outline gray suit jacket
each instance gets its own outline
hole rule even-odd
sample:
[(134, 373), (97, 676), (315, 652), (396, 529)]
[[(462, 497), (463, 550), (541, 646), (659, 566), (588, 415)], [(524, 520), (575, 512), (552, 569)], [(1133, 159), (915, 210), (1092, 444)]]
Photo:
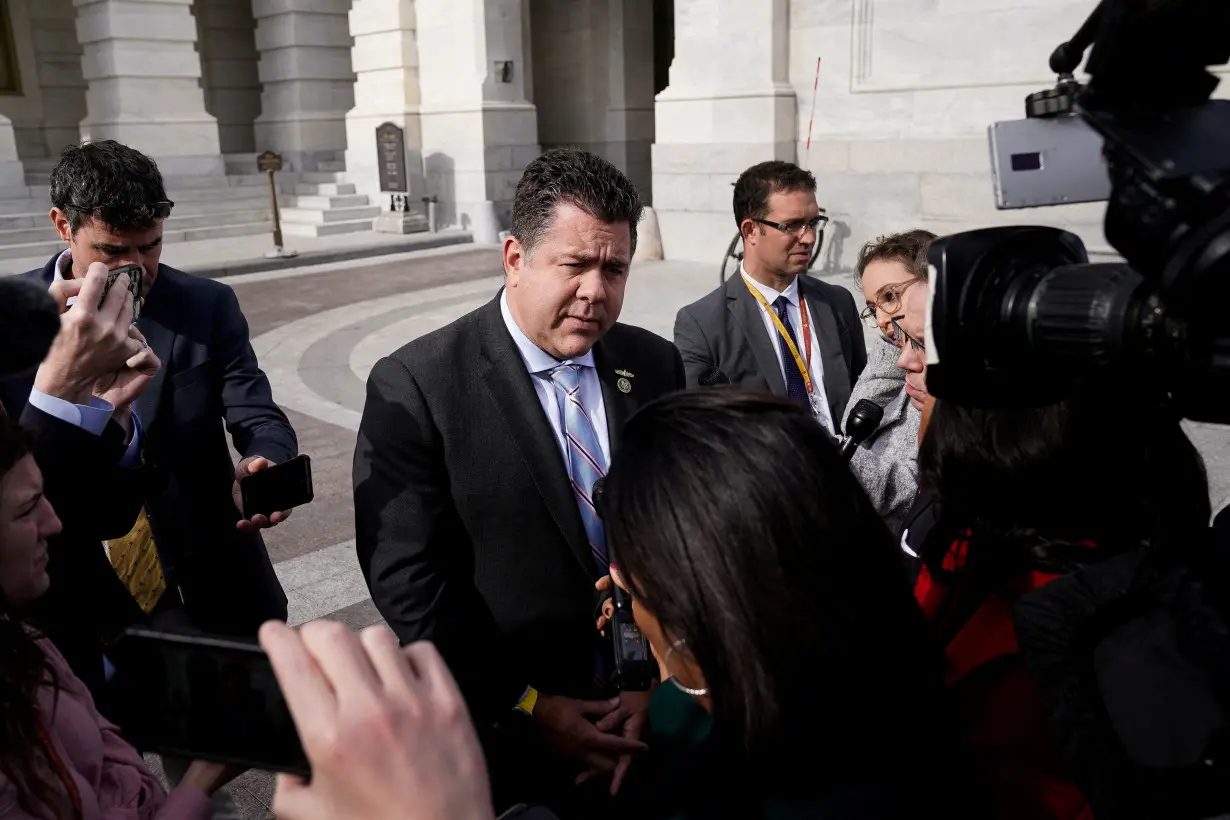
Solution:
[(851, 467), (873, 504), (892, 532), (898, 532), (917, 494), (917, 436), (922, 414), (912, 406), (904, 389), (905, 374), (896, 364), (899, 354), (896, 347), (875, 339), (869, 346), (868, 364), (851, 395), (850, 407), (865, 397), (884, 407), (884, 414), (877, 431), (856, 450), (851, 460)]
[[(695, 387), (701, 375), (711, 368), (721, 369), (731, 384), (766, 390), (785, 397), (787, 393), (779, 362), (770, 338), (764, 328), (760, 305), (749, 292), (741, 276), (737, 275), (701, 299), (679, 310), (674, 327), (675, 344), (681, 354), (689, 387)], [(825, 391), (834, 421), (843, 418), (853, 387), (867, 362), (866, 348), (853, 296), (845, 289), (808, 276), (800, 276), (799, 286), (808, 306), (822, 356)]]

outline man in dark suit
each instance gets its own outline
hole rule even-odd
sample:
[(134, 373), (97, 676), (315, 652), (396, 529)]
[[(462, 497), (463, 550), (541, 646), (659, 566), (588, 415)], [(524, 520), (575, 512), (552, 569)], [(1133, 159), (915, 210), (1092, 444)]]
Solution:
[[(631, 692), (610, 700), (607, 653), (594, 626), (595, 583), (610, 568), (602, 528), (592, 508), (591, 485), (604, 473), (624, 422), (641, 405), (685, 385), (682, 364), (672, 344), (644, 330), (617, 323), (643, 205), (628, 179), (605, 160), (580, 150), (556, 149), (529, 164), (515, 192), (511, 236), (504, 244), (505, 287), (489, 304), (381, 359), (372, 370), (354, 461), (357, 552), (377, 606), (402, 642), (433, 640), (455, 673), (479, 727), (521, 725), (509, 733), (487, 734), (486, 745), (497, 803), (545, 801), (567, 816), (573, 779), (586, 769), (609, 774), (620, 755), (637, 750), (648, 698)], [(599, 817), (604, 809), (590, 805), (580, 811)]]
[[(164, 221), (172, 207), (155, 163), (137, 151), (111, 140), (67, 148), (51, 176), (52, 221), (68, 248), (25, 277), (44, 286), (83, 277), (94, 262), (111, 269), (129, 263), (142, 266), (142, 303), (137, 327), (162, 365), (134, 404), (133, 424), (141, 437), (144, 465), (140, 502), (144, 504), (131, 531), (96, 547), (111, 565), (97, 561), (94, 553), (80, 555), (75, 573), (92, 572), (100, 589), (114, 590), (117, 572), (129, 595), (109, 595), (100, 612), (73, 607), (57, 616), (105, 644), (116, 629), (151, 618), (156, 625), (251, 637), (266, 619), (287, 617), (286, 600), (258, 530), (281, 522), (285, 513), (244, 521), (237, 506), (238, 479), (297, 455), (297, 439), (286, 417), (273, 401), (268, 380), (260, 370), (248, 338), (248, 328), (233, 291), (221, 283), (194, 277), (159, 263)], [(243, 458), (237, 467), (232, 463), (226, 430)], [(83, 474), (82, 483), (105, 480)], [(59, 506), (60, 515), (72, 514), (68, 505)], [(53, 591), (60, 579), (51, 571)], [(102, 622), (112, 627), (99, 635)]]
[(846, 289), (805, 276), (814, 246), (827, 220), (816, 202), (814, 175), (789, 162), (771, 161), (748, 168), (737, 180), (734, 192), (734, 216), (743, 237), (745, 256), (739, 275), (678, 312), (674, 329), (675, 343), (682, 356), (689, 386), (695, 386), (707, 371), (720, 370), (731, 383), (769, 390), (811, 408), (820, 423), (836, 435), (853, 387), (868, 359), (854, 298)]

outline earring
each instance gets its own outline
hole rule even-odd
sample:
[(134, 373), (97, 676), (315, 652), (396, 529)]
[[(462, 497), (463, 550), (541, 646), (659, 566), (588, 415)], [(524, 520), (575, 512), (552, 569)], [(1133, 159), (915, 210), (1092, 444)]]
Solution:
[[(703, 696), (708, 694), (708, 688), (703, 688), (695, 689), (684, 686), (677, 676), (671, 673), (669, 679), (675, 686), (686, 694), (695, 697)], [(669, 647), (667, 652), (663, 659), (662, 664), (669, 674), (669, 659), (672, 653), (679, 647), (685, 645), (684, 639), (678, 639)]]

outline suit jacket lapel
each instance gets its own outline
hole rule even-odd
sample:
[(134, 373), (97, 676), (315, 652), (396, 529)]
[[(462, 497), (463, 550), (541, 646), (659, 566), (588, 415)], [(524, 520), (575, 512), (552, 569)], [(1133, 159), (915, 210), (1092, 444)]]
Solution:
[(799, 285), (808, 307), (813, 329), (816, 334), (823, 366), (823, 378), (826, 396), (836, 426), (840, 429), (842, 414), (851, 392), (851, 383), (837, 328), (837, 320), (831, 305), (819, 289), (813, 287), (809, 276), (803, 275), (799, 277)]
[(159, 412), (166, 383), (167, 372), (171, 366), (175, 338), (177, 334), (174, 328), (178, 325), (183, 303), (173, 278), (167, 275), (165, 266), (160, 266), (159, 275), (136, 325), (161, 363), (159, 370), (136, 403), (136, 409), (144, 429), (152, 429)]
[(584, 528), (559, 447), (520, 353), (504, 325), (498, 296), (485, 310), (480, 344), (484, 357), (478, 375), (490, 395), (497, 414), (504, 422), (508, 436), (517, 447), (539, 493), (568, 544), (588, 574), (593, 574), (594, 565)]
[[(777, 355), (764, 328), (761, 306), (748, 290), (740, 272), (727, 281), (727, 309), (735, 320), (736, 327), (732, 328), (731, 335), (742, 333), (753, 354), (759, 369), (773, 393), (783, 396), (787, 394), (786, 387)], [(731, 339), (737, 344), (739, 339)]]
[[(609, 446), (612, 457), (616, 450), (624, 426), (638, 405), (632, 395), (635, 387), (635, 374), (623, 369), (617, 353), (608, 349), (607, 345), (600, 341), (593, 348), (595, 364), (601, 387), (607, 426)], [(619, 389), (620, 379), (626, 380), (628, 388), (627, 392)], [(619, 370), (628, 375), (620, 375)]]

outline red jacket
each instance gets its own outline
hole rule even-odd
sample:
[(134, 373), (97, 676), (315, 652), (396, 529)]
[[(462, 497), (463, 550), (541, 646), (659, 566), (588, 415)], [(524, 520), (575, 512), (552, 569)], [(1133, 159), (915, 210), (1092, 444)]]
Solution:
[[(997, 820), (1094, 820), (1088, 802), (1067, 777), (1041, 701), (1019, 654), (1009, 597), (992, 594), (946, 645), (945, 681), (956, 696), (961, 737), (980, 767)], [(924, 566), (916, 584), (915, 595), (928, 619), (935, 623), (953, 600), (955, 589), (945, 580), (935, 580)], [(1046, 584), (1058, 576), (1035, 572), (1015, 583), (1019, 595)], [(961, 564), (968, 542), (955, 543), (944, 561), (946, 570)]]

